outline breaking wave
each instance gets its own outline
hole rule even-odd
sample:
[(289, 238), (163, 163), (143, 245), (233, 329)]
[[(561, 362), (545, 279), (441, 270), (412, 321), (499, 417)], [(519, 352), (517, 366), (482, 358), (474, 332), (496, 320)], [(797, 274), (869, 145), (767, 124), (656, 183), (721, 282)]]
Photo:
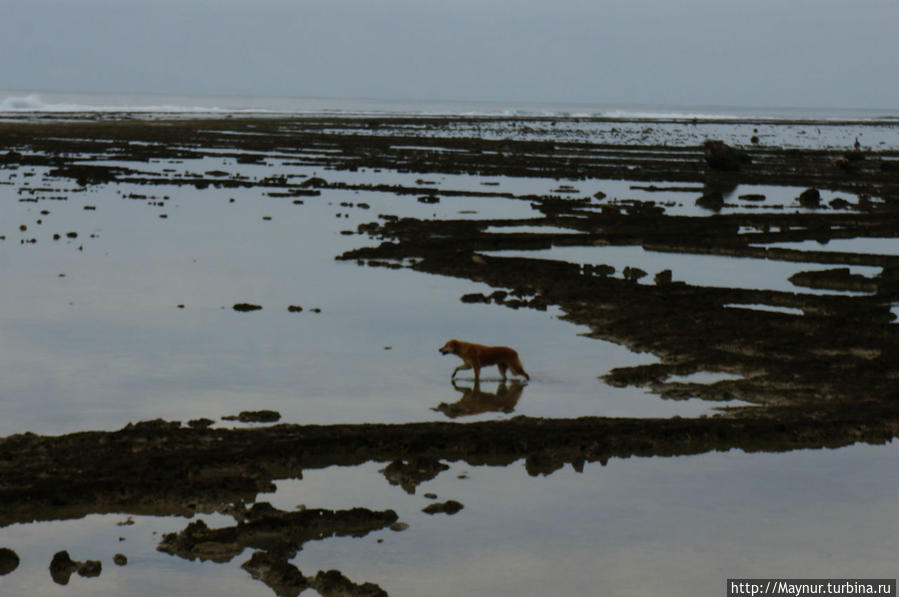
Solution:
[(631, 104), (588, 104), (484, 101), (390, 100), (330, 98), (209, 97), (205, 96), (142, 94), (82, 94), (11, 92), (0, 91), (0, 114), (90, 113), (160, 115), (292, 114), (301, 115), (366, 116), (396, 115), (413, 116), (464, 116), (586, 118), (633, 121), (739, 122), (744, 121), (841, 121), (894, 122), (899, 116), (891, 111), (871, 110), (671, 106)]
[(58, 100), (46, 100), (40, 95), (32, 93), (25, 95), (9, 95), (0, 99), (0, 113), (82, 113), (100, 112), (119, 113), (217, 113), (256, 112), (266, 112), (271, 110), (250, 108), (222, 107), (211, 105), (180, 105), (172, 103), (153, 104), (127, 101), (127, 99), (107, 102), (85, 102)]

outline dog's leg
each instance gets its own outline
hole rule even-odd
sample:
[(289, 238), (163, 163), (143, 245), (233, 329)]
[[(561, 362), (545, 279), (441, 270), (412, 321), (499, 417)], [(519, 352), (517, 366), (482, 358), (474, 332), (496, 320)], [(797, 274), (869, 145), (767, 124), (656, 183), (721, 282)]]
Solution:
[(502, 377), (502, 380), (505, 381), (507, 377), (506, 375), (507, 369), (508, 366), (504, 363), (498, 363), (497, 366)]
[(461, 370), (465, 370), (470, 369), (473, 367), (471, 365), (466, 362), (462, 362), (464, 363), (455, 368), (452, 374), (451, 379), (453, 379), (458, 371)]

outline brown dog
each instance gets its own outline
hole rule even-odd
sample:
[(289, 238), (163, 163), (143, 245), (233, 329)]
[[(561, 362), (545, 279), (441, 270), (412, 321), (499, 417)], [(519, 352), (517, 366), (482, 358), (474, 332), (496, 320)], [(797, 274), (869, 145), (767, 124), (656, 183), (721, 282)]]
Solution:
[(474, 369), (475, 383), (479, 382), (479, 375), (481, 367), (496, 365), (505, 381), (507, 368), (529, 380), (529, 376), (524, 370), (516, 350), (503, 346), (487, 346), (452, 339), (439, 349), (441, 354), (455, 354), (465, 362), (454, 370), (451, 379), (459, 370)]

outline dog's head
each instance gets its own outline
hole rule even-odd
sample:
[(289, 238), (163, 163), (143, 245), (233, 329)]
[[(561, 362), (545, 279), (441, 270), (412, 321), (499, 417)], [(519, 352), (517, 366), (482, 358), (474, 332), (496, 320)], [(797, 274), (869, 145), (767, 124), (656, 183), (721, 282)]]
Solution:
[(454, 339), (448, 341), (444, 346), (439, 349), (439, 352), (444, 355), (449, 354), (457, 354), (458, 347), (459, 341)]

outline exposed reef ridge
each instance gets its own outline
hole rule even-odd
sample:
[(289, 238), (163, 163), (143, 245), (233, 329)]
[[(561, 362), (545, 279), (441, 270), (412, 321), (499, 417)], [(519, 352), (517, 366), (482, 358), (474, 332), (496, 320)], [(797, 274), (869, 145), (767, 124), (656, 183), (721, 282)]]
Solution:
[(895, 437), (899, 428), (899, 404), (870, 401), (815, 410), (801, 407), (739, 411), (739, 415), (681, 419), (631, 419), (588, 417), (573, 419), (536, 419), (518, 416), (509, 420), (460, 424), (450, 422), (313, 426), (283, 424), (253, 429), (198, 429), (160, 421), (134, 424), (115, 432), (83, 432), (53, 437), (22, 434), (0, 440), (0, 513), (0, 526), (29, 521), (75, 518), (94, 513), (118, 513), (189, 516), (198, 512), (233, 511), (234, 504), (253, 504), (259, 492), (272, 491), (277, 479), (301, 478), (303, 470), (377, 462), (431, 462), (426, 479), (437, 475), (446, 468), (432, 463), (464, 462), (474, 466), (503, 466), (521, 460), (531, 475), (549, 474), (567, 464), (579, 470), (587, 463), (637, 456), (669, 456), (726, 450), (771, 451), (843, 446), (857, 442), (884, 443)]

